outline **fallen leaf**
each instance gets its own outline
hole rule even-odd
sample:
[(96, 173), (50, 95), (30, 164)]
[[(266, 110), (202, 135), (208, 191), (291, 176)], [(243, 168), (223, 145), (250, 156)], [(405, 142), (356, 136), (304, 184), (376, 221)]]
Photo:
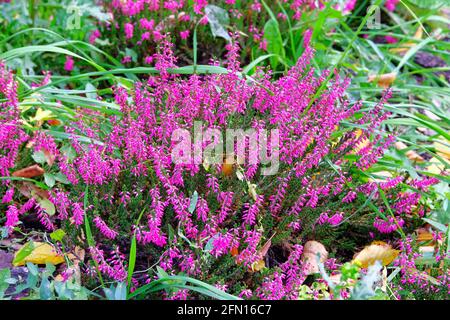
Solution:
[(319, 267), (317, 261), (317, 255), (320, 254), (320, 262), (325, 262), (328, 257), (328, 252), (324, 246), (320, 242), (314, 241), (308, 241), (304, 246), (303, 250), (302, 259), (305, 264), (305, 270), (304, 268), (305, 275), (311, 275), (309, 274), (319, 273)]
[[(401, 55), (407, 54), (406, 53), (406, 52), (417, 44), (417, 42), (413, 41), (409, 41), (397, 48), (392, 48), (388, 51)], [(421, 40), (423, 36), (423, 30), (420, 26), (416, 31), (413, 37), (413, 39), (417, 40)]]
[[(445, 165), (438, 159), (434, 157), (428, 161), (429, 164), (425, 170), (431, 173), (439, 175), (440, 174), (445, 171), (448, 172), (450, 172), (450, 170), (445, 170)], [(448, 161), (446, 162), (450, 164), (450, 162)]]
[(230, 176), (233, 174), (235, 161), (234, 160), (234, 156), (227, 156), (222, 165), (222, 174), (225, 176)]
[(253, 272), (257, 272), (265, 268), (265, 263), (264, 259), (260, 259), (252, 263), (252, 264), (249, 269)]
[(61, 121), (60, 121), (56, 119), (50, 119), (46, 121), (48, 122), (47, 123), (52, 126), (56, 126), (61, 125)]
[(368, 78), (368, 82), (372, 82), (372, 81), (376, 80), (378, 85), (383, 88), (387, 88), (390, 87), (395, 80), (397, 75), (397, 73), (393, 72), (391, 73), (390, 73), (379, 75), (369, 75)]
[(368, 246), (367, 246), (360, 252), (355, 256), (352, 262), (359, 264), (363, 268), (367, 268), (372, 265), (377, 261), (381, 261), (384, 266), (388, 265), (399, 255), (399, 250), (392, 249), (391, 245), (381, 241), (377, 241)]
[[(24, 265), (28, 262), (36, 264), (44, 264), (48, 263), (56, 265), (64, 262), (65, 260), (63, 256), (58, 254), (54, 248), (54, 247), (47, 243), (37, 242), (33, 242), (31, 247), (27, 244), (23, 246), (20, 250), (16, 252), (15, 257), (13, 263), (14, 266), (20, 266)], [(30, 252), (22, 258), (20, 257), (24, 250), (27, 250), (31, 248)]]
[[(420, 163), (424, 162), (424, 158), (419, 155), (418, 153), (413, 150), (409, 150), (405, 152), (405, 154), (409, 160), (413, 161), (414, 162), (418, 162)], [(397, 150), (402, 150), (408, 148), (407, 145), (400, 141), (398, 141), (394, 144)]]
[(31, 178), (38, 176), (43, 175), (45, 171), (38, 165), (36, 164), (31, 166), (30, 166), (16, 171), (12, 173), (12, 176), (16, 177)]
[(76, 248), (75, 246), (73, 253), (70, 253), (67, 255), (72, 265), (67, 268), (67, 270), (75, 279), (77, 283), (81, 283), (81, 275), (80, 264), (83, 263), (85, 256), (85, 250), (77, 246)]
[(385, 182), (387, 178), (392, 178), (393, 176), (391, 172), (387, 171), (381, 171), (374, 173), (378, 176), (382, 177), (380, 178), (375, 178), (369, 177), (369, 182), (377, 182), (375, 183)]
[(450, 141), (447, 140), (446, 142), (441, 140), (437, 141), (434, 141), (433, 144), (437, 154), (442, 157), (448, 159), (446, 160), (450, 160)]
[(21, 194), (26, 197), (29, 198), (33, 197), (37, 195), (40, 198), (48, 198), (50, 194), (47, 190), (44, 190), (27, 181), (23, 181), (25, 182), (22, 182), (18, 189)]
[(49, 151), (47, 149), (43, 149), (43, 151), (46, 161), (49, 166), (52, 166), (56, 158), (56, 155), (53, 154)]

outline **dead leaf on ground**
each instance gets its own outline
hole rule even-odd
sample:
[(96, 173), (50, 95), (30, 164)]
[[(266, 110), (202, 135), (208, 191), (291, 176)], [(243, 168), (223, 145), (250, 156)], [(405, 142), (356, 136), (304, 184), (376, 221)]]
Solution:
[(381, 241), (374, 241), (371, 245), (367, 246), (360, 252), (356, 254), (352, 262), (359, 264), (363, 268), (367, 268), (371, 265), (373, 265), (376, 261), (380, 261), (385, 267), (394, 261), (398, 255), (400, 251), (398, 250), (392, 249), (391, 245)]
[[(402, 56), (408, 52), (408, 50), (417, 45), (417, 42), (415, 41), (409, 41), (397, 48), (391, 48), (389, 51), (393, 53), (395, 53)], [(420, 26), (416, 31), (413, 37), (413, 39), (417, 40), (421, 40), (423, 36), (423, 30)]]
[(450, 141), (446, 140), (448, 141), (438, 140), (440, 141), (434, 141), (433, 144), (437, 154), (442, 157), (448, 160), (450, 160)]
[(31, 178), (42, 175), (45, 173), (44, 169), (42, 169), (39, 165), (35, 164), (34, 165), (18, 170), (12, 173), (12, 176), (16, 177)]
[[(446, 171), (445, 166), (439, 159), (438, 160), (435, 156), (428, 161), (429, 164), (426, 169), (429, 173), (437, 174), (438, 175), (445, 171), (446, 172), (450, 172), (450, 170), (447, 169)], [(450, 164), (450, 161), (448, 161), (444, 158), (445, 161), (449, 164)]]
[(49, 263), (55, 265), (63, 263), (65, 260), (63, 256), (57, 253), (57, 252), (53, 246), (47, 243), (39, 242), (33, 242), (33, 249), (30, 254), (26, 255), (24, 258), (17, 261), (22, 249), (27, 245), (25, 245), (19, 250), (15, 254), (13, 265), (16, 266), (23, 266), (28, 262), (36, 264), (44, 264)]
[(309, 241), (304, 245), (302, 257), (302, 261), (305, 263), (305, 267), (304, 271), (305, 275), (309, 275), (315, 273), (319, 273), (319, 267), (317, 261), (317, 255), (320, 254), (320, 262), (325, 262), (328, 257), (328, 252), (324, 246), (324, 245), (317, 241)]
[(368, 82), (372, 82), (375, 80), (376, 80), (378, 85), (383, 88), (387, 88), (390, 87), (395, 80), (397, 75), (397, 73), (393, 72), (392, 73), (388, 73), (379, 75), (369, 75), (368, 78)]
[[(421, 163), (424, 162), (424, 158), (418, 154), (418, 153), (413, 150), (409, 150), (405, 152), (405, 154), (409, 160), (414, 161), (412, 162), (417, 162)], [(397, 150), (402, 150), (408, 148), (406, 144), (400, 141), (398, 141), (394, 144)]]

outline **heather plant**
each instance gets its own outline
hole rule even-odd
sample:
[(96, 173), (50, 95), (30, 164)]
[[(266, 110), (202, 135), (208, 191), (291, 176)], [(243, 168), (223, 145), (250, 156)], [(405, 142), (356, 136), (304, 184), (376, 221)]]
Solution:
[[(228, 45), (225, 66), (227, 73), (183, 76), (172, 73), (177, 64), (172, 44), (164, 38), (152, 58), (159, 73), (135, 84), (130, 90), (117, 83), (112, 89), (112, 96), (97, 97), (99, 101), (112, 100), (113, 110), (80, 109), (63, 123), (43, 122), (37, 130), (24, 125), (18, 97), (18, 83), (5, 66), (1, 64), (0, 91), (3, 96), (0, 131), (2, 138), (2, 205), (5, 209), (5, 229), (10, 234), (19, 230), (24, 217), (35, 215), (47, 232), (62, 228), (67, 234), (66, 247), (88, 244), (89, 262), (83, 267), (88, 277), (102, 283), (106, 280), (126, 284), (128, 297), (141, 297), (152, 294), (166, 276), (178, 276), (177, 289), (158, 293), (159, 298), (186, 299), (192, 295), (185, 276), (201, 280), (223, 291), (245, 298), (278, 299), (298, 299), (308, 265), (301, 258), (304, 241), (312, 238), (332, 242), (333, 234), (347, 231), (355, 221), (365, 221), (364, 232), (372, 232), (375, 239), (389, 239), (394, 233), (402, 235), (429, 212), (429, 204), (423, 196), (439, 181), (434, 178), (419, 177), (412, 179), (400, 170), (397, 175), (382, 181), (373, 178), (370, 171), (394, 141), (395, 132), (385, 132), (381, 124), (391, 116), (383, 108), (392, 93), (387, 89), (377, 104), (368, 111), (362, 110), (362, 101), (349, 101), (346, 90), (351, 80), (341, 78), (337, 70), (322, 71), (318, 77), (311, 63), (315, 52), (310, 45), (311, 32), (304, 34), (304, 52), (295, 65), (283, 76), (273, 80), (270, 70), (258, 68), (252, 78), (243, 75), (239, 61), (239, 48), (235, 40)], [(258, 134), (277, 128), (279, 145), (279, 167), (275, 175), (262, 175), (262, 163), (243, 163), (232, 154), (220, 154), (224, 163), (173, 162), (173, 152), (179, 142), (173, 139), (173, 132), (182, 129), (192, 132), (197, 121), (223, 132), (228, 128), (256, 130)], [(27, 151), (31, 163), (40, 158), (45, 170), (61, 178), (50, 183), (40, 178), (15, 178), (12, 173)], [(217, 142), (216, 137), (203, 138), (194, 148), (202, 153)], [(50, 74), (39, 86), (51, 84)]]

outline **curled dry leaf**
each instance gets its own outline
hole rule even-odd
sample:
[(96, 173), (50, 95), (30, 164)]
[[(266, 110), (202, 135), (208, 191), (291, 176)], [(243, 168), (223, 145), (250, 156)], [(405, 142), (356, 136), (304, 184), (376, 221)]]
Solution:
[[(424, 162), (424, 158), (419, 155), (418, 153), (413, 150), (409, 150), (405, 152), (405, 154), (408, 158), (410, 160), (414, 162), (420, 162), (420, 163)], [(398, 141), (394, 144), (397, 150), (402, 150), (407, 148), (407, 146), (405, 143)]]
[(20, 193), (24, 196), (28, 198), (35, 197), (39, 199), (48, 199), (49, 195), (49, 192), (38, 187), (37, 187), (32, 183), (25, 181), (20, 184), (20, 185), (18, 189)]
[(384, 266), (388, 265), (395, 260), (399, 253), (399, 250), (392, 249), (391, 245), (381, 241), (374, 241), (371, 245), (367, 246), (360, 252), (356, 254), (352, 262), (359, 264), (363, 268), (367, 268), (371, 265), (375, 264), (376, 261), (380, 261)]
[(55, 265), (63, 263), (65, 261), (63, 256), (57, 253), (53, 246), (47, 243), (37, 242), (33, 242), (33, 249), (30, 254), (27, 255), (22, 259), (17, 260), (21, 253), (22, 248), (16, 252), (14, 262), (13, 261), (14, 266), (22, 266), (29, 262), (35, 264), (44, 264), (49, 263)]
[(309, 274), (319, 273), (319, 267), (317, 261), (317, 255), (320, 254), (320, 262), (325, 262), (328, 257), (328, 252), (324, 246), (324, 245), (319, 242), (315, 241), (309, 241), (304, 245), (302, 257), (302, 260), (305, 264), (305, 270), (304, 268), (305, 275), (311, 275)]
[(233, 174), (235, 162), (234, 155), (228, 155), (224, 161), (224, 162), (222, 165), (222, 174), (225, 176), (230, 176)]
[(376, 80), (378, 85), (383, 88), (387, 88), (390, 87), (395, 80), (397, 75), (397, 73), (393, 72), (391, 73), (390, 73), (379, 75), (369, 75), (368, 80), (368, 82), (372, 82), (375, 80)]
[(45, 173), (44, 169), (42, 169), (39, 165), (35, 164), (35, 165), (30, 166), (16, 171), (12, 173), (12, 176), (16, 177), (31, 178), (42, 175)]

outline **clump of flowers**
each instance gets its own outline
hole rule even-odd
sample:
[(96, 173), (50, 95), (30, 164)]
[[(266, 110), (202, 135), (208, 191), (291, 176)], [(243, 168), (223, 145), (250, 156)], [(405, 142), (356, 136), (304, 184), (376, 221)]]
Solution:
[[(28, 139), (33, 139), (35, 150), (44, 150), (53, 155), (54, 161), (50, 166), (61, 172), (71, 184), (67, 189), (58, 183), (51, 191), (48, 198), (56, 208), (57, 214), (51, 217), (42, 210), (36, 211), (46, 229), (52, 230), (57, 225), (77, 233), (84, 222), (93, 223), (95, 238), (110, 245), (111, 258), (106, 258), (103, 249), (90, 246), (90, 255), (104, 275), (120, 282), (126, 278), (125, 255), (118, 250), (116, 241), (135, 235), (140, 250), (148, 250), (148, 259), (169, 274), (183, 273), (198, 277), (215, 274), (216, 270), (235, 269), (240, 271), (222, 281), (229, 292), (262, 298), (297, 298), (305, 276), (301, 260), (302, 242), (316, 227), (335, 228), (351, 217), (368, 197), (380, 211), (376, 213), (368, 207), (358, 214), (366, 214), (381, 232), (392, 232), (402, 227), (401, 219), (406, 220), (417, 210), (426, 211), (426, 206), (420, 202), (422, 194), (407, 189), (402, 175), (384, 182), (366, 181), (360, 173), (368, 170), (383, 156), (383, 152), (394, 140), (394, 136), (380, 131), (380, 124), (390, 115), (382, 110), (391, 92), (385, 92), (377, 105), (368, 112), (361, 112), (362, 102), (350, 102), (345, 95), (350, 79), (342, 79), (336, 70), (324, 71), (319, 77), (310, 63), (314, 53), (308, 42), (311, 35), (308, 31), (304, 38), (305, 50), (295, 66), (277, 80), (273, 80), (269, 71), (259, 68), (253, 78), (242, 75), (238, 60), (239, 48), (235, 41), (228, 46), (226, 73), (184, 76), (170, 73), (177, 64), (171, 44), (164, 38), (158, 51), (153, 57), (160, 74), (138, 83), (130, 90), (118, 86), (113, 88), (113, 99), (120, 111), (107, 115), (94, 111), (80, 111), (76, 119), (62, 127), (71, 139), (58, 140), (44, 131), (30, 138), (21, 128), (16, 88), (17, 83), (1, 64), (0, 90), (7, 100), (2, 103), (0, 130), (2, 150), (3, 175), (10, 176), (19, 149)], [(218, 141), (213, 137), (206, 137), (184, 150), (189, 154), (193, 147), (200, 152), (182, 162), (173, 161), (178, 142), (172, 138), (177, 129), (193, 133), (197, 122), (223, 132), (229, 128), (253, 128), (260, 137), (270, 130), (277, 132), (278, 144), (277, 170), (269, 175), (262, 174), (267, 165), (260, 158), (257, 162), (239, 161), (226, 151), (219, 155), (225, 160), (233, 158), (231, 162), (210, 163), (207, 158), (196, 162), (196, 156), (203, 154)], [(273, 246), (284, 244), (290, 248), (289, 253), (260, 278), (254, 265), (262, 262), (270, 248), (262, 249), (270, 238)], [(20, 211), (10, 190), (19, 186), (6, 182), (4, 199), (9, 204), (6, 226), (17, 225)], [(411, 184), (426, 191), (435, 181), (420, 178)], [(248, 276), (254, 277), (253, 288), (244, 288), (242, 284)], [(186, 298), (188, 293), (182, 291), (171, 298)], [(275, 144), (273, 136), (265, 141), (269, 145)], [(169, 10), (179, 10), (174, 1)], [(133, 285), (138, 286), (140, 280), (134, 279)], [(268, 158), (277, 152), (272, 149)], [(248, 145), (246, 155), (252, 153)]]

